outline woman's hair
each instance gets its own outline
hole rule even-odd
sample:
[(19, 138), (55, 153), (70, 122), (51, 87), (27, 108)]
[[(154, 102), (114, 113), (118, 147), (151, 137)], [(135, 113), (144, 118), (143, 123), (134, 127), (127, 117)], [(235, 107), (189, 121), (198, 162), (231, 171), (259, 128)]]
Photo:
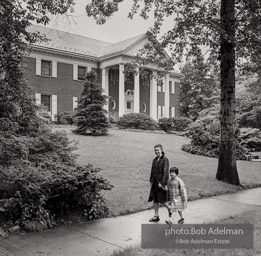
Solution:
[(169, 171), (170, 173), (173, 172), (177, 175), (179, 174), (179, 169), (176, 167), (171, 167)]
[(161, 149), (162, 152), (163, 150), (163, 146), (160, 144), (156, 144), (154, 147), (154, 149), (157, 147)]

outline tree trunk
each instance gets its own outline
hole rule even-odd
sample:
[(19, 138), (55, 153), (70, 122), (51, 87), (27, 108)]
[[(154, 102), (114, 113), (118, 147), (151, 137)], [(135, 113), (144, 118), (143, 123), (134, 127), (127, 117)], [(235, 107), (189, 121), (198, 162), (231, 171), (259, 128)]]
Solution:
[(240, 183), (237, 171), (236, 160), (236, 154), (235, 127), (236, 123), (235, 110), (235, 0), (221, 0), (221, 25), (223, 30), (221, 36), (221, 47), (220, 49), (221, 59), (221, 111), (220, 115), (221, 127), (221, 134), (219, 152), (218, 171), (217, 169), (216, 179), (235, 185), (240, 185)]

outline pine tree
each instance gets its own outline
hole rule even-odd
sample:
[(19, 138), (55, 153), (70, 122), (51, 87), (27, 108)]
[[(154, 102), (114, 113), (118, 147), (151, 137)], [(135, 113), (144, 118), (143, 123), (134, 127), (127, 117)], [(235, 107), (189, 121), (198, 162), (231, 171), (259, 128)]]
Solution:
[(77, 127), (74, 131), (75, 133), (83, 135), (92, 135), (94, 136), (107, 135), (109, 126), (108, 118), (106, 116), (107, 112), (104, 108), (104, 105), (107, 104), (107, 97), (104, 95), (102, 95), (102, 90), (101, 86), (97, 81), (97, 76), (95, 72), (92, 71), (87, 73), (85, 82), (83, 86), (83, 89), (78, 101), (78, 106), (75, 111), (77, 112), (74, 116), (76, 123)]

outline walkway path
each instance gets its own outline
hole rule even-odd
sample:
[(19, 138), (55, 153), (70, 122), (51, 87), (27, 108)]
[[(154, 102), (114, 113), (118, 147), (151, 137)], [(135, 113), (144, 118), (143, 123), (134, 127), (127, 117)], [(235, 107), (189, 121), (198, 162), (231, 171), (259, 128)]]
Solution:
[[(109, 255), (115, 250), (131, 245), (140, 244), (141, 236), (141, 224), (146, 224), (153, 215), (153, 210), (149, 210), (141, 212), (113, 218), (109, 218), (86, 223), (69, 226), (63, 226), (39, 233), (35, 234), (23, 234), (19, 233), (13, 234), (7, 239), (0, 239), (0, 256), (35, 256), (39, 255), (44, 256), (48, 255), (53, 256), (104, 256)], [(188, 208), (185, 213), (185, 220), (187, 224), (197, 224), (215, 221), (248, 211), (261, 210), (261, 188), (254, 189), (243, 191), (237, 193), (193, 201), (188, 203)], [(164, 223), (168, 212), (164, 209), (160, 209), (161, 217), (160, 223)], [(255, 249), (261, 256), (261, 240), (256, 242)], [(256, 227), (261, 235), (261, 223), (257, 223)]]

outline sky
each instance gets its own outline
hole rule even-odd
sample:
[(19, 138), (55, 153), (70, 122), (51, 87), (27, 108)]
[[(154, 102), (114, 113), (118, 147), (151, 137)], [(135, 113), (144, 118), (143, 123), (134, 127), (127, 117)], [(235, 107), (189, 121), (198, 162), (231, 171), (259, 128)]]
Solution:
[[(46, 26), (53, 28), (64, 31), (80, 35), (105, 41), (113, 43), (119, 42), (126, 39), (145, 33), (149, 27), (153, 25), (153, 15), (147, 20), (145, 20), (137, 14), (135, 16), (132, 20), (126, 17), (132, 6), (133, 0), (126, 0), (119, 4), (119, 11), (114, 14), (104, 25), (97, 25), (93, 17), (88, 17), (85, 10), (85, 6), (90, 1), (86, 0), (75, 0), (74, 13), (70, 13), (66, 16), (52, 16), (50, 24)], [(171, 21), (169, 20), (164, 23), (163, 31), (171, 27)]]

